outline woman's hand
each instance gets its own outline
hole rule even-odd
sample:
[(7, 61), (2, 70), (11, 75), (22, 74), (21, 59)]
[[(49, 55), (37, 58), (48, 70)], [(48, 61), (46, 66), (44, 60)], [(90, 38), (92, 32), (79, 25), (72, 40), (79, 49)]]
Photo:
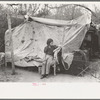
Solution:
[(58, 49), (57, 47), (53, 52), (55, 52), (61, 49), (63, 47), (59, 46), (58, 45)]
[(58, 45), (58, 47), (63, 47), (60, 45)]

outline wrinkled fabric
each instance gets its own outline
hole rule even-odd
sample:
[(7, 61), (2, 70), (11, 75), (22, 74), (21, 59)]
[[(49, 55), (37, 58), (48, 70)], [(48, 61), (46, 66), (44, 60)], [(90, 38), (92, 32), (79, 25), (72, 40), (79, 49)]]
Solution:
[[(68, 68), (67, 71), (70, 67), (70, 66), (72, 63), (74, 55), (73, 53), (68, 53), (63, 55), (63, 60), (68, 64)], [(66, 69), (66, 68), (65, 67), (65, 69)]]
[[(15, 65), (24, 67), (29, 66), (37, 66), (41, 65), (41, 62), (33, 60), (33, 61), (28, 62), (23, 58), (27, 57), (32, 56), (35, 57), (36, 55), (38, 59), (41, 60), (43, 59), (45, 55), (44, 52), (44, 48), (46, 45), (47, 40), (48, 38), (52, 38), (54, 41), (54, 45), (61, 45), (62, 51), (62, 55), (73, 52), (74, 51), (79, 49), (85, 36), (86, 32), (87, 32), (91, 21), (91, 17), (88, 15), (83, 15), (73, 20), (65, 21), (59, 20), (55, 20), (42, 18), (32, 17), (33, 21), (27, 22), (25, 22), (18, 26), (13, 29), (12, 28), (13, 37), (12, 35), (13, 41), (13, 45), (14, 57)], [(10, 35), (8, 29), (5, 34), (5, 50), (6, 62), (10, 62), (11, 60), (11, 52)], [(68, 59), (64, 59), (66, 60)], [(64, 61), (66, 62), (68, 61)]]

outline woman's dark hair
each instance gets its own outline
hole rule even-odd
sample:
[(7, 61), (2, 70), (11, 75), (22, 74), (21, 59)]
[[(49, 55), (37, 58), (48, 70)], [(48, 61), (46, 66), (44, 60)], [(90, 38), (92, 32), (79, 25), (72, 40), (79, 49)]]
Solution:
[(49, 38), (47, 41), (47, 45), (50, 45), (51, 42), (53, 42), (53, 39)]

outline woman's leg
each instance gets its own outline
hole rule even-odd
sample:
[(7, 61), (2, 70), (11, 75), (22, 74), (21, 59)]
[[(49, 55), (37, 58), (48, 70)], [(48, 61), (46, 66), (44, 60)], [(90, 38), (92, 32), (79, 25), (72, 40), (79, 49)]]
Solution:
[(43, 65), (42, 63), (41, 74), (41, 79), (43, 79), (46, 75), (46, 61)]
[(43, 63), (41, 71), (41, 75), (45, 75), (46, 74), (45, 70), (46, 72), (46, 65), (44, 64)]
[(46, 74), (47, 76), (50, 72), (50, 66), (52, 65), (52, 61), (53, 57), (51, 56), (50, 56), (47, 61), (46, 66)]

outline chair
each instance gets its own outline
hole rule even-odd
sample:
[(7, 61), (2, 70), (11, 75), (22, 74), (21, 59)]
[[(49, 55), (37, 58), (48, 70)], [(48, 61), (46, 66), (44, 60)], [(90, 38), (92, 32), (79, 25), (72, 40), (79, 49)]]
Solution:
[(54, 76), (56, 76), (56, 71), (57, 65), (56, 60), (55, 62), (52, 66), (54, 70)]
[[(51, 67), (53, 67), (54, 71), (54, 77), (56, 74), (56, 65), (58, 64), (54, 63)], [(38, 73), (41, 74), (42, 66), (44, 63), (42, 63), (42, 64), (38, 66)]]

